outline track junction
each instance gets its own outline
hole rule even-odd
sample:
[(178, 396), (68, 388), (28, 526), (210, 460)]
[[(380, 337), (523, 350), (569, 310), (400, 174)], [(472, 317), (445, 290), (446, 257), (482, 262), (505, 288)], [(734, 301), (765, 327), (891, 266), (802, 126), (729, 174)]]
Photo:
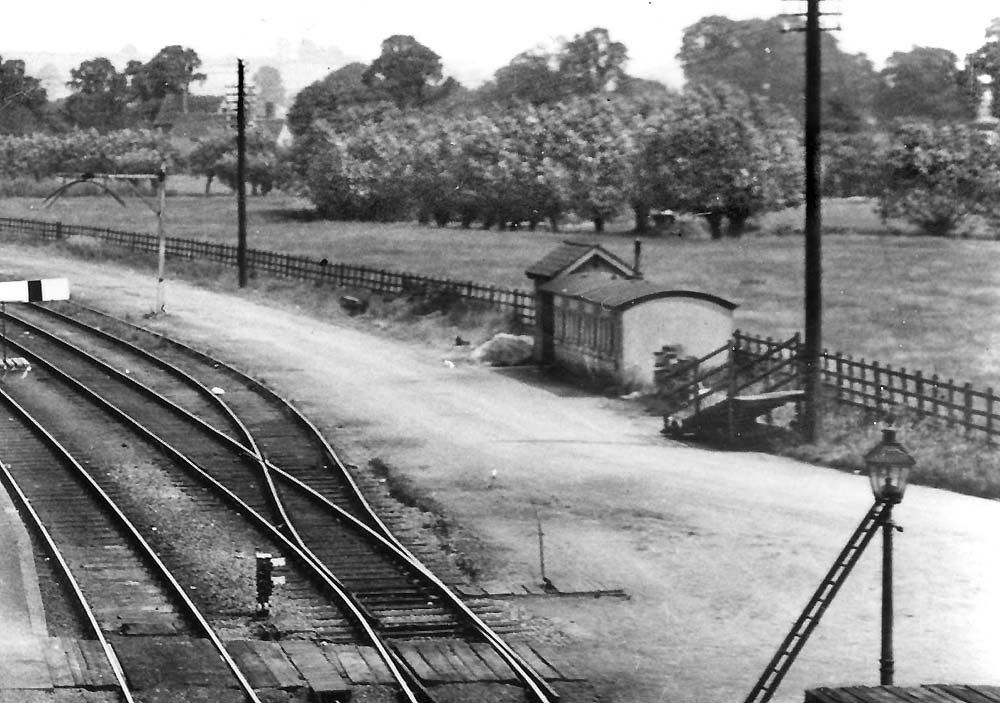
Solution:
[[(2, 479), (28, 522), (39, 554), (47, 611), (54, 600), (63, 602), (41, 648), (52, 686), (116, 691), (120, 700), (159, 700), (164, 691), (216, 690), (216, 701), (306, 696), (343, 701), (360, 687), (402, 700), (433, 701), (451, 684), (493, 686), (518, 700), (558, 701), (553, 682), (580, 679), (567, 664), (517, 637), (518, 628), (490, 598), (464, 600), (455, 593), (466, 580), (448, 559), (411, 529), (373, 476), (349, 469), (306, 417), (259, 382), (191, 348), (94, 311), (71, 305), (26, 306), (6, 315), (7, 352), (26, 359), (32, 370), (6, 374), (0, 396), (9, 420), (0, 427)], [(255, 602), (254, 556), (258, 551), (282, 556), (287, 564), (267, 612)]]

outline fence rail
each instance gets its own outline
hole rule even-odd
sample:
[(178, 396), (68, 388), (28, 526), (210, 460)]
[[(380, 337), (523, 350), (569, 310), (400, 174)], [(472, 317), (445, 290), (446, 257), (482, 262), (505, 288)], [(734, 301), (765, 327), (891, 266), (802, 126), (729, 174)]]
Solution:
[[(905, 409), (922, 417), (937, 417), (971, 432), (984, 432), (989, 440), (1000, 432), (1000, 399), (991, 388), (976, 390), (969, 383), (957, 384), (952, 380), (862, 359), (825, 350), (821, 357), (821, 381), (830, 396), (839, 402), (871, 410), (898, 414)], [(361, 288), (381, 293), (420, 296), (447, 295), (488, 304), (493, 307), (510, 310), (526, 325), (534, 322), (534, 296), (531, 292), (344, 263), (331, 263), (306, 257), (249, 248), (246, 255), (250, 271), (297, 279), (329, 283), (337, 286)], [(90, 237), (127, 249), (150, 252), (158, 250), (156, 235), (50, 221), (0, 217), (0, 232), (54, 239), (76, 236)], [(762, 364), (767, 372), (765, 376), (782, 374), (781, 385), (793, 384), (800, 347), (797, 336), (790, 342), (752, 336), (736, 331), (732, 350), (736, 362)], [(237, 265), (237, 247), (205, 241), (166, 237), (167, 256)]]
[[(952, 378), (944, 379), (936, 375), (927, 376), (920, 371), (910, 371), (874, 361), (869, 362), (836, 352), (823, 351), (821, 358), (821, 381), (829, 397), (841, 403), (888, 414), (913, 414), (919, 417), (937, 417), (966, 431), (984, 433), (988, 441), (1000, 433), (1000, 399), (991, 386), (984, 391), (973, 388), (970, 383), (957, 384)], [(782, 343), (737, 332), (733, 335), (735, 352), (753, 358), (767, 358), (774, 355)], [(798, 357), (799, 347), (797, 343), (780, 351), (781, 358), (792, 361)]]
[[(332, 263), (307, 257), (256, 249), (247, 249), (247, 263), (249, 271), (308, 281), (324, 282), (336, 286), (362, 288), (378, 293), (403, 294), (419, 297), (449, 296), (483, 303), (495, 308), (510, 310), (522, 323), (530, 325), (534, 322), (534, 295), (530, 292), (438, 277), (426, 276), (345, 263)], [(49, 221), (14, 218), (0, 218), (0, 233), (35, 236), (50, 239), (61, 239), (74, 236), (95, 238), (112, 245), (137, 251), (154, 252), (158, 246), (157, 236), (150, 234)], [(237, 247), (198, 240), (166, 237), (166, 254), (171, 257), (212, 261), (236, 266), (237, 261)]]

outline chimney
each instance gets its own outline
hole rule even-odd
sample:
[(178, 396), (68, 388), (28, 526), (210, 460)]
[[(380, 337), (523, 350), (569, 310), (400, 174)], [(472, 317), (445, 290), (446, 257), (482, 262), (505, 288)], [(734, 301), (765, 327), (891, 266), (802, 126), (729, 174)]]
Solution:
[(634, 241), (634, 262), (633, 266), (636, 278), (642, 279), (643, 277), (640, 266), (641, 262), (641, 240), (637, 237)]

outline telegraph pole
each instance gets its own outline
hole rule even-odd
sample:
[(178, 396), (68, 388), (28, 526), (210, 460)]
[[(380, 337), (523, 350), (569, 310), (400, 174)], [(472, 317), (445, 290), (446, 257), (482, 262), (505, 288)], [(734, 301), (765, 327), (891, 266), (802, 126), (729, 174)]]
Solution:
[(805, 27), (797, 30), (805, 32), (805, 272), (804, 302), (805, 330), (804, 342), (800, 354), (800, 368), (804, 378), (805, 400), (801, 420), (803, 432), (807, 441), (815, 441), (822, 433), (822, 394), (821, 371), (822, 335), (822, 292), (820, 148), (821, 122), (821, 33), (824, 29), (820, 22), (821, 15), (838, 13), (820, 13), (820, 0), (806, 0), (806, 11), (792, 16), (805, 16)]
[(246, 223), (246, 123), (245, 67), (242, 59), (238, 59), (237, 103), (236, 107), (237, 127), (237, 195), (238, 217), (238, 241), (237, 250), (238, 284), (241, 289), (247, 286), (247, 256)]
[(822, 297), (820, 159), (821, 105), (821, 45), (819, 0), (807, 0), (806, 25), (805, 98), (806, 105), (805, 144), (805, 335), (804, 346), (805, 386), (806, 398), (803, 421), (804, 432), (808, 441), (815, 441), (821, 434), (821, 407), (820, 358), (822, 343)]

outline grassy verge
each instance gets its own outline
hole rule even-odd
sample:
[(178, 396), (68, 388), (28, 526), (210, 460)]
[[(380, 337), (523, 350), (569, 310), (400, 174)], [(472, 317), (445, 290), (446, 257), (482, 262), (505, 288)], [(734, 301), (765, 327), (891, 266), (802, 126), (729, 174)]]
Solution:
[[(950, 425), (940, 418), (921, 418), (913, 414), (895, 418), (900, 442), (916, 461), (910, 479), (912, 483), (990, 499), (1000, 499), (1000, 454), (980, 433), (966, 435), (960, 427)], [(866, 472), (863, 456), (880, 441), (883, 416), (846, 406), (829, 403), (824, 414), (822, 438), (814, 443), (803, 442), (797, 434), (780, 434), (766, 442), (766, 450), (785, 456), (854, 473)]]

